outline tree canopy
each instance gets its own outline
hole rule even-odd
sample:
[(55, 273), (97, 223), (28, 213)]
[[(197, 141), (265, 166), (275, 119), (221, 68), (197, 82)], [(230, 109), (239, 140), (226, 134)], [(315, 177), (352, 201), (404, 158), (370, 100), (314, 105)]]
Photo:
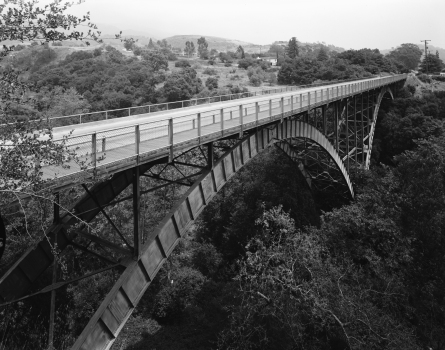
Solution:
[(285, 50), (286, 53), (288, 57), (293, 58), (291, 59), (298, 57), (299, 55), (299, 48), (298, 43), (296, 37), (292, 37), (289, 41), (289, 42)]
[(429, 53), (422, 61), (420, 65), (420, 71), (426, 73), (426, 72), (433, 73), (440, 73), (445, 66), (444, 62), (437, 56), (437, 55)]
[(422, 54), (422, 52), (416, 44), (408, 43), (404, 43), (395, 49), (391, 51), (388, 55), (388, 57), (404, 64), (405, 67), (410, 70), (416, 70), (419, 64)]

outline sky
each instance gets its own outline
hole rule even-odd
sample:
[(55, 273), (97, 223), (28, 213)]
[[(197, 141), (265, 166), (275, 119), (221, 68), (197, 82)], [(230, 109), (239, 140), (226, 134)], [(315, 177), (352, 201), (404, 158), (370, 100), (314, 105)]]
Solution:
[(445, 48), (445, 0), (273, 0), (227, 0), (221, 1), (199, 0), (85, 0), (81, 4), (73, 7), (71, 13), (80, 15), (90, 11), (91, 21), (102, 26), (104, 33), (114, 29), (123, 30), (123, 34), (129, 33), (134, 35), (138, 32), (159, 39), (175, 35), (192, 35), (213, 36), (244, 41), (260, 45), (269, 44), (278, 40), (288, 40), (295, 35), (300, 42), (323, 42), (349, 49), (371, 48), (390, 49), (404, 43), (417, 43), (428, 38), (434, 46)]

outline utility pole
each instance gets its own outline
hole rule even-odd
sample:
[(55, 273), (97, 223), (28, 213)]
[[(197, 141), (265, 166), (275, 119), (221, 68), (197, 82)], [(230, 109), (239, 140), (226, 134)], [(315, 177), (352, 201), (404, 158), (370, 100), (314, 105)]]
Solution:
[(427, 43), (432, 40), (422, 40), (420, 41), (425, 43), (425, 60), (427, 72), (427, 76), (429, 72), (428, 61), (428, 48)]

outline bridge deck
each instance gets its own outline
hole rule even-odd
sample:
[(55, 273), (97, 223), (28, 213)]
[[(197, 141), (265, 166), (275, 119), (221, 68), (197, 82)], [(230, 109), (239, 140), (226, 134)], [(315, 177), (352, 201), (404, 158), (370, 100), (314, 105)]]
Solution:
[[(404, 79), (406, 75), (398, 75), (316, 87), (264, 96), (254, 97), (183, 108), (83, 124), (54, 128), (53, 133), (55, 140), (59, 139), (71, 132), (66, 142), (68, 148), (74, 151), (81, 161), (87, 162), (86, 168), (96, 168), (99, 173), (112, 173), (167, 155), (171, 152), (193, 146), (200, 143), (214, 141), (228, 135), (237, 133), (269, 123), (291, 113), (298, 113), (326, 103), (360, 93)], [(70, 183), (75, 178), (85, 173), (79, 165), (72, 161), (67, 163), (68, 167), (44, 166), (43, 171), (44, 179), (53, 180), (60, 185)]]

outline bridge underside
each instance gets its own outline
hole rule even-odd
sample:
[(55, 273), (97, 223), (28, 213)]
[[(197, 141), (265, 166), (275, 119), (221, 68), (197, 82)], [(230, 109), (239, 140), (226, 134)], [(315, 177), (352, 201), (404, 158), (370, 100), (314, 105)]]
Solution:
[[(46, 269), (52, 265), (57, 269), (52, 247), (55, 241), (62, 254), (70, 247), (100, 261), (102, 265), (99, 269), (63, 282), (54, 283), (42, 291), (55, 295), (56, 290), (84, 278), (113, 269), (121, 274), (71, 349), (106, 349), (110, 347), (141, 298), (161, 267), (190, 226), (221, 188), (251, 159), (263, 150), (273, 145), (281, 149), (293, 160), (297, 162), (310, 187), (318, 191), (325, 191), (333, 188), (340, 189), (347, 196), (354, 197), (353, 185), (350, 176), (356, 169), (369, 167), (373, 136), (380, 102), (387, 92), (392, 96), (389, 86), (347, 98), (312, 107), (304, 112), (283, 114), (281, 118), (261, 127), (230, 135), (218, 141), (200, 145), (114, 174), (110, 179), (96, 184), (90, 188), (84, 186), (85, 194), (65, 213), (60, 216), (47, 232), (47, 237), (25, 253), (0, 280), (0, 303), (10, 303), (21, 300)], [(144, 213), (140, 205), (140, 196), (174, 184), (186, 189), (174, 207), (154, 230), (148, 231), (141, 224), (141, 217)], [(131, 234), (114, 223), (107, 213), (114, 206), (125, 201), (133, 201), (133, 225)], [(99, 217), (107, 223), (106, 229), (114, 233), (114, 238), (90, 232), (87, 225)]]

